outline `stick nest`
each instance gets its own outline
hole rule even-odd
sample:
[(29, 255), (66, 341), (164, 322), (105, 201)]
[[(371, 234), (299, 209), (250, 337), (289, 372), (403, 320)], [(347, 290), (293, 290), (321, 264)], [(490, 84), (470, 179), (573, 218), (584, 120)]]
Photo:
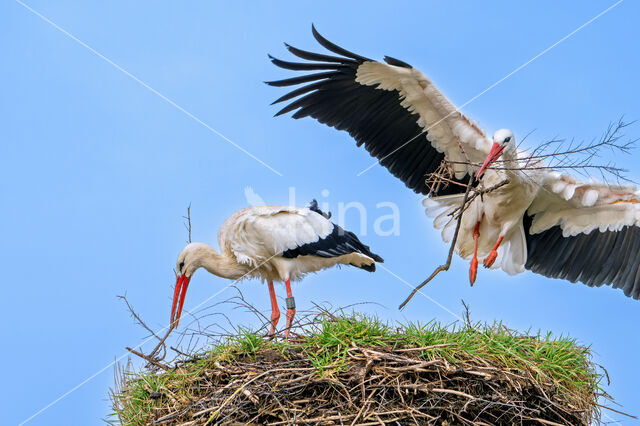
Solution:
[(391, 327), (372, 318), (359, 315), (339, 316), (325, 314), (318, 317), (296, 337), (285, 341), (270, 340), (259, 334), (245, 330), (219, 341), (212, 349), (189, 356), (182, 355), (169, 366), (149, 366), (142, 373), (124, 372), (112, 396), (115, 414), (123, 424), (403, 424), (590, 424), (599, 420), (598, 398), (601, 375), (597, 374), (588, 349), (567, 338), (552, 339), (549, 335), (523, 336), (497, 324), (491, 326), (471, 325), (443, 327), (436, 323)]

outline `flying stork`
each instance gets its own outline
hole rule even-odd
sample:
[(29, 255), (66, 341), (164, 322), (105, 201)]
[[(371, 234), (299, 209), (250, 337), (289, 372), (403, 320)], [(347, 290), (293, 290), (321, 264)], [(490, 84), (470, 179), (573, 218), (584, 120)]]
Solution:
[(351, 265), (374, 273), (376, 262), (383, 262), (382, 258), (375, 254), (352, 233), (329, 221), (330, 214), (326, 214), (317, 207), (317, 203), (314, 199), (310, 206), (305, 208), (282, 206), (256, 206), (243, 209), (235, 213), (221, 225), (218, 235), (220, 253), (207, 244), (197, 242), (188, 244), (178, 256), (176, 270), (177, 276), (173, 299), (170, 324), (173, 329), (178, 326), (189, 282), (197, 269), (202, 268), (219, 277), (235, 280), (246, 278), (260, 278), (268, 283), (272, 309), (270, 336), (274, 334), (280, 315), (275, 293), (273, 282), (285, 282), (287, 295), (286, 302), (287, 307), (285, 336), (288, 336), (295, 313), (295, 302), (291, 288), (291, 281), (299, 280), (306, 274), (339, 265)]
[[(560, 278), (593, 286), (611, 285), (624, 291), (625, 296), (640, 299), (640, 192), (631, 186), (611, 185), (595, 181), (581, 182), (570, 176), (544, 167), (523, 171), (520, 162), (530, 155), (517, 147), (513, 131), (505, 129), (497, 130), (490, 139), (482, 129), (459, 111), (423, 73), (405, 62), (389, 57), (379, 62), (348, 51), (327, 40), (312, 27), (314, 38), (332, 54), (319, 54), (285, 45), (291, 53), (307, 62), (289, 62), (270, 57), (274, 64), (284, 69), (309, 72), (300, 76), (266, 83), (278, 87), (301, 86), (277, 99), (274, 103), (289, 102), (276, 116), (293, 111), (293, 118), (298, 119), (308, 116), (337, 129), (346, 131), (375, 158), (410, 189), (427, 197), (423, 202), (427, 215), (434, 218), (434, 226), (442, 231), (443, 241), (452, 241), (457, 220), (453, 220), (453, 212), (461, 206), (467, 182), (473, 172), (475, 185), (490, 188), (506, 180), (506, 185), (473, 200), (462, 218), (455, 249), (462, 258), (471, 260), (469, 275), (472, 285), (476, 278), (479, 256), (485, 267), (502, 269), (509, 274), (521, 273), (526, 269), (551, 278)], [(445, 158), (452, 166), (452, 180), (465, 185), (450, 184), (431, 191), (424, 178), (437, 170)]]

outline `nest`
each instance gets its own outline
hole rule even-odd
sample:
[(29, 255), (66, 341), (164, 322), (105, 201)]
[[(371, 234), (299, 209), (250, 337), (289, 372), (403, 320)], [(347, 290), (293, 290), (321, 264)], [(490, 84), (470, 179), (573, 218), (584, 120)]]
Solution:
[(215, 424), (420, 424), (591, 424), (599, 421), (599, 376), (591, 363), (588, 349), (564, 338), (553, 340), (546, 336), (523, 336), (499, 325), (485, 326), (467, 324), (454, 330), (434, 323), (393, 328), (374, 319), (358, 315), (336, 317), (331, 315), (322, 317), (295, 338), (284, 341), (268, 340), (260, 334), (243, 331), (237, 336), (218, 342), (214, 348), (194, 356), (183, 356), (170, 366), (154, 367), (137, 374), (125, 373), (112, 397), (116, 414), (123, 424), (175, 424), (192, 425)]

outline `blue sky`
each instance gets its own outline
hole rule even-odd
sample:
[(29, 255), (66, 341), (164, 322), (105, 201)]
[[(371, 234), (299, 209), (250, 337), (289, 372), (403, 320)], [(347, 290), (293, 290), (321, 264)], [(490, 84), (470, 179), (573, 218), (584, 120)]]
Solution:
[[(19, 424), (124, 354), (124, 347), (139, 344), (145, 337), (115, 295), (124, 294), (151, 326), (162, 328), (168, 321), (175, 260), (186, 239), (181, 217), (192, 204), (193, 240), (216, 244), (217, 227), (234, 211), (246, 206), (244, 187), (251, 186), (268, 204), (286, 204), (293, 186), (299, 205), (316, 198), (335, 210), (340, 202), (358, 201), (368, 208), (367, 233), (361, 238), (385, 258), (385, 267), (408, 283), (417, 284), (445, 257), (447, 248), (424, 215), (419, 198), (379, 166), (356, 178), (373, 160), (346, 135), (308, 120), (272, 117), (276, 110), (268, 104), (284, 92), (261, 82), (290, 75), (267, 62), (267, 52), (285, 58), (284, 40), (303, 49), (318, 50), (309, 30), (312, 22), (331, 40), (368, 57), (395, 56), (421, 69), (459, 106), (614, 3), (609, 1), (537, 2), (324, 2), (320, 5), (302, 2), (59, 2), (29, 1), (28, 5), (164, 96), (165, 100), (18, 3), (10, 0), (0, 3), (0, 139), (0, 194), (0, 257), (4, 271), (1, 363), (5, 385), (0, 388), (4, 422)], [(489, 132), (507, 126), (521, 137), (535, 128), (529, 147), (555, 136), (589, 140), (600, 135), (609, 123), (624, 114), (630, 119), (640, 119), (637, 42), (640, 37), (638, 2), (625, 1), (465, 107), (464, 112)], [(640, 304), (609, 288), (594, 289), (527, 273), (512, 278), (501, 272), (481, 270), (475, 288), (468, 287), (468, 265), (456, 258), (451, 271), (438, 277), (424, 292), (452, 312), (461, 313), (460, 298), (470, 304), (473, 320), (500, 320), (511, 327), (567, 334), (592, 347), (596, 362), (607, 367), (612, 383), (607, 389), (626, 410), (640, 415), (637, 360)], [(329, 301), (337, 307), (364, 301), (380, 303), (361, 308), (386, 320), (453, 322), (453, 315), (420, 295), (401, 313), (396, 308), (410, 290), (405, 283), (383, 269), (372, 275), (356, 269), (338, 269), (311, 276), (293, 289), (302, 310), (314, 301)], [(113, 385), (113, 368), (109, 368), (32, 419), (28, 424), (94, 424), (109, 415), (108, 388)], [(372, 231), (380, 202), (394, 202), (400, 209), (400, 235), (382, 237)], [(193, 308), (229, 283), (201, 272), (193, 279), (184, 309)], [(247, 298), (261, 309), (269, 310), (268, 290), (255, 280), (241, 283)], [(638, 181), (640, 153), (611, 158)], [(282, 174), (277, 175), (204, 126), (204, 122)], [(359, 222), (356, 212), (346, 214), (346, 227), (355, 227)], [(230, 312), (240, 324), (253, 325), (250, 317)], [(629, 136), (640, 137), (640, 126), (630, 128)], [(219, 301), (232, 294), (228, 290), (211, 301)], [(611, 413), (611, 417), (625, 424), (629, 421)]]

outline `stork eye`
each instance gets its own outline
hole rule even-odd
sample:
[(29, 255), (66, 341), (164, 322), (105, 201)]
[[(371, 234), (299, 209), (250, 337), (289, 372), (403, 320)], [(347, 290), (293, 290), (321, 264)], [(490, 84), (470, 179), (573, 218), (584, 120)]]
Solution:
[(508, 143), (511, 139), (510, 135), (508, 138), (507, 136), (504, 140), (505, 143)]
[(182, 261), (181, 263), (180, 261), (179, 268), (180, 272), (181, 272), (184, 266), (184, 261)]

